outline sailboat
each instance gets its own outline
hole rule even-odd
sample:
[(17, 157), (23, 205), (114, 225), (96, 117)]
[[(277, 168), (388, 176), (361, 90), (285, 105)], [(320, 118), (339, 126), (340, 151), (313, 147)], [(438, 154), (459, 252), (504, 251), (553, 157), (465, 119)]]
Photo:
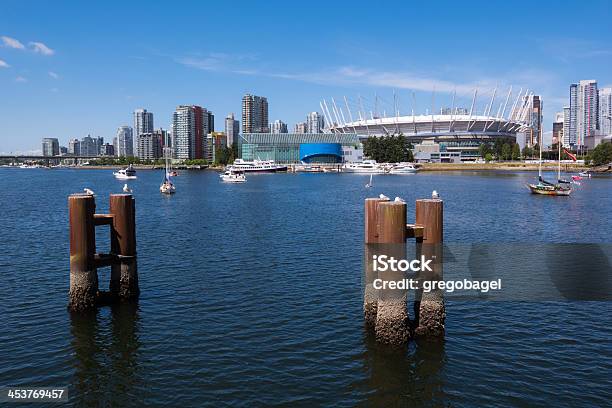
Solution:
[(528, 187), (533, 194), (557, 196), (569, 196), (572, 190), (571, 187), (571, 182), (566, 180), (561, 179), (561, 141), (558, 140), (559, 155), (558, 160), (558, 166), (557, 183), (551, 183), (544, 180), (542, 176), (542, 148), (540, 143), (539, 154), (539, 163), (538, 184), (529, 184)]
[(370, 174), (370, 178), (369, 183), (368, 182), (365, 186), (366, 188), (370, 188), (373, 187), (373, 174)]
[(160, 192), (163, 194), (174, 194), (177, 190), (171, 180), (170, 166), (169, 161), (170, 148), (164, 148), (165, 164), (164, 180), (160, 186)]

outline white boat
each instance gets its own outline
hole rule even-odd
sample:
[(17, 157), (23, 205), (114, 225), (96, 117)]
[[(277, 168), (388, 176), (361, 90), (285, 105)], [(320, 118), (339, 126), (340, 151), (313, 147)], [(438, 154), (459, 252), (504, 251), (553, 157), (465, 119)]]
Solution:
[(244, 172), (242, 171), (228, 170), (221, 174), (220, 177), (223, 182), (232, 183), (242, 183), (246, 182), (246, 177)]
[(236, 159), (233, 164), (227, 167), (227, 170), (233, 171), (244, 172), (270, 172), (287, 171), (287, 166), (282, 165), (278, 165), (272, 160), (263, 161), (261, 160), (246, 161), (242, 159)]
[(591, 173), (589, 172), (580, 172), (579, 175), (580, 177), (587, 178), (591, 178)]
[(116, 172), (113, 172), (113, 175), (118, 179), (122, 180), (135, 179), (137, 178), (136, 173), (136, 171), (131, 164), (129, 166)]
[(163, 194), (173, 194), (176, 192), (176, 188), (171, 180), (171, 170), (169, 160), (170, 152), (170, 148), (164, 148), (165, 164), (164, 180), (160, 186), (160, 192)]
[(362, 173), (383, 174), (387, 172), (385, 165), (377, 163), (375, 160), (365, 160), (361, 162), (354, 162), (346, 163), (343, 167), (344, 172), (358, 173)]
[(404, 162), (393, 165), (389, 171), (390, 174), (412, 174), (417, 173), (418, 169), (414, 164), (406, 162)]

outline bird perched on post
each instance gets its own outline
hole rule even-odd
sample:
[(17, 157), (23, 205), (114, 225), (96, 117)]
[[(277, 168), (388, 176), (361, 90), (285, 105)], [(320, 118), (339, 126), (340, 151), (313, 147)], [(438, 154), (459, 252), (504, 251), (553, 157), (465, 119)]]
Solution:
[(86, 193), (85, 194), (93, 196), (95, 196), (95, 195), (94, 191), (88, 188), (84, 188), (84, 190), (82, 190)]
[(127, 183), (125, 184), (124, 184), (123, 188), (123, 192), (126, 193), (132, 193), (132, 190), (129, 188)]
[(395, 202), (405, 203), (405, 199), (404, 201), (403, 199), (399, 197), (395, 197), (394, 202)]
[(389, 197), (385, 196), (384, 194), (380, 194), (379, 197), (381, 199), (385, 200), (389, 200)]
[(432, 199), (438, 199), (440, 197), (437, 191), (435, 190), (433, 190), (432, 195)]

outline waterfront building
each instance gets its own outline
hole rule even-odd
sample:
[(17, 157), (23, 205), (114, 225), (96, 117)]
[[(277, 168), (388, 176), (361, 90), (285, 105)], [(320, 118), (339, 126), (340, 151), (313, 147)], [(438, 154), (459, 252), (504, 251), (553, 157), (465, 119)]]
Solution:
[(578, 85), (578, 96), (576, 124), (576, 146), (585, 146), (586, 138), (589, 137), (594, 136), (598, 127), (598, 97), (597, 82), (594, 80), (581, 80)]
[(98, 156), (100, 153), (100, 147), (103, 143), (103, 137), (92, 137), (88, 135), (81, 140), (80, 145), (80, 155), (83, 156), (89, 156), (87, 157)]
[(284, 134), (262, 133), (244, 133), (239, 140), (238, 153), (240, 158), (248, 161), (257, 159), (262, 160), (272, 160), (281, 164), (291, 164), (303, 162), (308, 163), (341, 163), (345, 161), (361, 161), (363, 157), (362, 147), (359, 136), (355, 134), (333, 134), (329, 133), (307, 134), (288, 133)]
[(114, 156), (115, 154), (115, 150), (114, 145), (107, 143), (100, 145), (100, 149), (99, 154), (102, 156)]
[(599, 89), (599, 123), (600, 135), (607, 136), (612, 134), (612, 88), (608, 87)]
[(325, 125), (323, 116), (318, 112), (312, 112), (307, 115), (305, 133), (309, 133), (313, 134), (318, 133), (323, 133), (324, 125)]
[(158, 158), (162, 157), (161, 135), (158, 133), (144, 133), (136, 136), (137, 142), (137, 157), (142, 160), (154, 160)]
[(563, 112), (558, 112), (555, 114), (555, 118), (553, 122), (552, 135), (552, 143), (555, 144), (563, 141), (564, 116)]
[(42, 141), (42, 152), (43, 156), (50, 157), (57, 156), (60, 154), (59, 147), (59, 142), (57, 138), (43, 138)]
[(153, 133), (154, 129), (153, 113), (141, 108), (134, 111), (134, 136), (136, 137), (141, 134), (148, 133)]
[(204, 145), (209, 123), (208, 111), (200, 106), (192, 105), (179, 105), (173, 114), (172, 132), (174, 157), (180, 160), (195, 159), (200, 159), (204, 158)]
[(64, 155), (68, 154), (68, 148), (64, 146), (61, 146), (59, 147), (60, 155)]
[(268, 111), (268, 102), (266, 97), (257, 96), (249, 94), (245, 94), (242, 99), (242, 133), (265, 133), (269, 132)]
[(307, 133), (307, 123), (305, 122), (298, 122), (297, 124), (296, 122), (294, 129), (294, 133), (299, 134), (303, 134)]
[(287, 124), (280, 120), (275, 120), (272, 124), (271, 129), (271, 133), (277, 134), (284, 133), (288, 133), (288, 131)]
[(162, 149), (166, 147), (172, 147), (172, 144), (170, 132), (168, 130), (161, 128), (159, 128), (153, 133), (157, 135), (157, 136)]
[(210, 163), (215, 163), (217, 155), (217, 150), (227, 146), (227, 140), (226, 136), (224, 132), (212, 132), (207, 135), (206, 140), (206, 155), (205, 159)]
[(570, 106), (565, 106), (567, 107), (563, 107), (563, 145), (566, 146), (570, 146), (570, 121), (571, 115)]
[(117, 132), (116, 139), (117, 139), (115, 152), (118, 157), (134, 157), (134, 152), (133, 148), (134, 144), (133, 139), (133, 129), (129, 126), (125, 125), (119, 127)]
[(542, 114), (543, 103), (540, 96), (536, 95), (532, 95), (527, 97), (532, 99), (529, 102), (530, 111), (528, 119), (528, 127), (526, 130), (526, 146), (532, 147), (536, 145), (542, 146), (542, 135), (543, 131), (542, 127), (543, 113)]
[(80, 154), (80, 142), (79, 140), (75, 138), (76, 139), (71, 139), (69, 142), (68, 149), (68, 153), (75, 156), (79, 156)]
[(214, 120), (214, 114), (210, 111), (203, 109), (205, 113), (206, 127), (205, 132), (206, 130), (206, 134), (210, 133), (215, 131)]
[(227, 145), (230, 148), (239, 136), (240, 128), (239, 129), (240, 124), (239, 121), (234, 119), (234, 113), (229, 113), (225, 120), (225, 130)]
[(567, 138), (567, 144), (574, 147), (577, 143), (577, 122), (579, 106), (578, 99), (578, 84), (570, 84), (570, 115), (569, 130), (569, 134)]

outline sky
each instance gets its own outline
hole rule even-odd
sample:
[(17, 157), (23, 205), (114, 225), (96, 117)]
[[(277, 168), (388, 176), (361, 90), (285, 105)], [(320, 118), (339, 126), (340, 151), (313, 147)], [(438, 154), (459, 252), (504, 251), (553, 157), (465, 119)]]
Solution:
[(513, 95), (528, 88), (543, 97), (545, 129), (549, 137), (555, 112), (568, 104), (569, 84), (584, 79), (596, 79), (600, 87), (612, 85), (612, 3), (607, 1), (571, 2), (533, 1), (396, 1), (375, 2), (343, 1), (244, 1), (118, 2), (22, 1), (4, 0), (0, 6), (0, 153), (39, 152), (42, 137), (57, 137), (64, 146), (72, 137), (101, 136), (111, 143), (119, 125), (132, 125), (134, 109), (145, 108), (154, 113), (155, 127), (169, 128), (172, 112), (180, 104), (197, 104), (214, 112), (216, 129), (223, 130), (224, 117), (231, 111), (240, 116), (242, 94), (249, 93), (268, 97), (270, 121), (281, 119), (291, 128), (311, 111), (318, 111), (321, 99), (344, 104), (344, 96), (355, 116), (360, 97), (366, 111), (392, 112), (395, 96), (400, 114), (421, 113), (451, 105), (451, 93), (456, 92), (456, 105), (470, 107), (474, 88), (478, 88), (477, 110), (483, 112), (497, 86), (497, 107), (513, 86)]

